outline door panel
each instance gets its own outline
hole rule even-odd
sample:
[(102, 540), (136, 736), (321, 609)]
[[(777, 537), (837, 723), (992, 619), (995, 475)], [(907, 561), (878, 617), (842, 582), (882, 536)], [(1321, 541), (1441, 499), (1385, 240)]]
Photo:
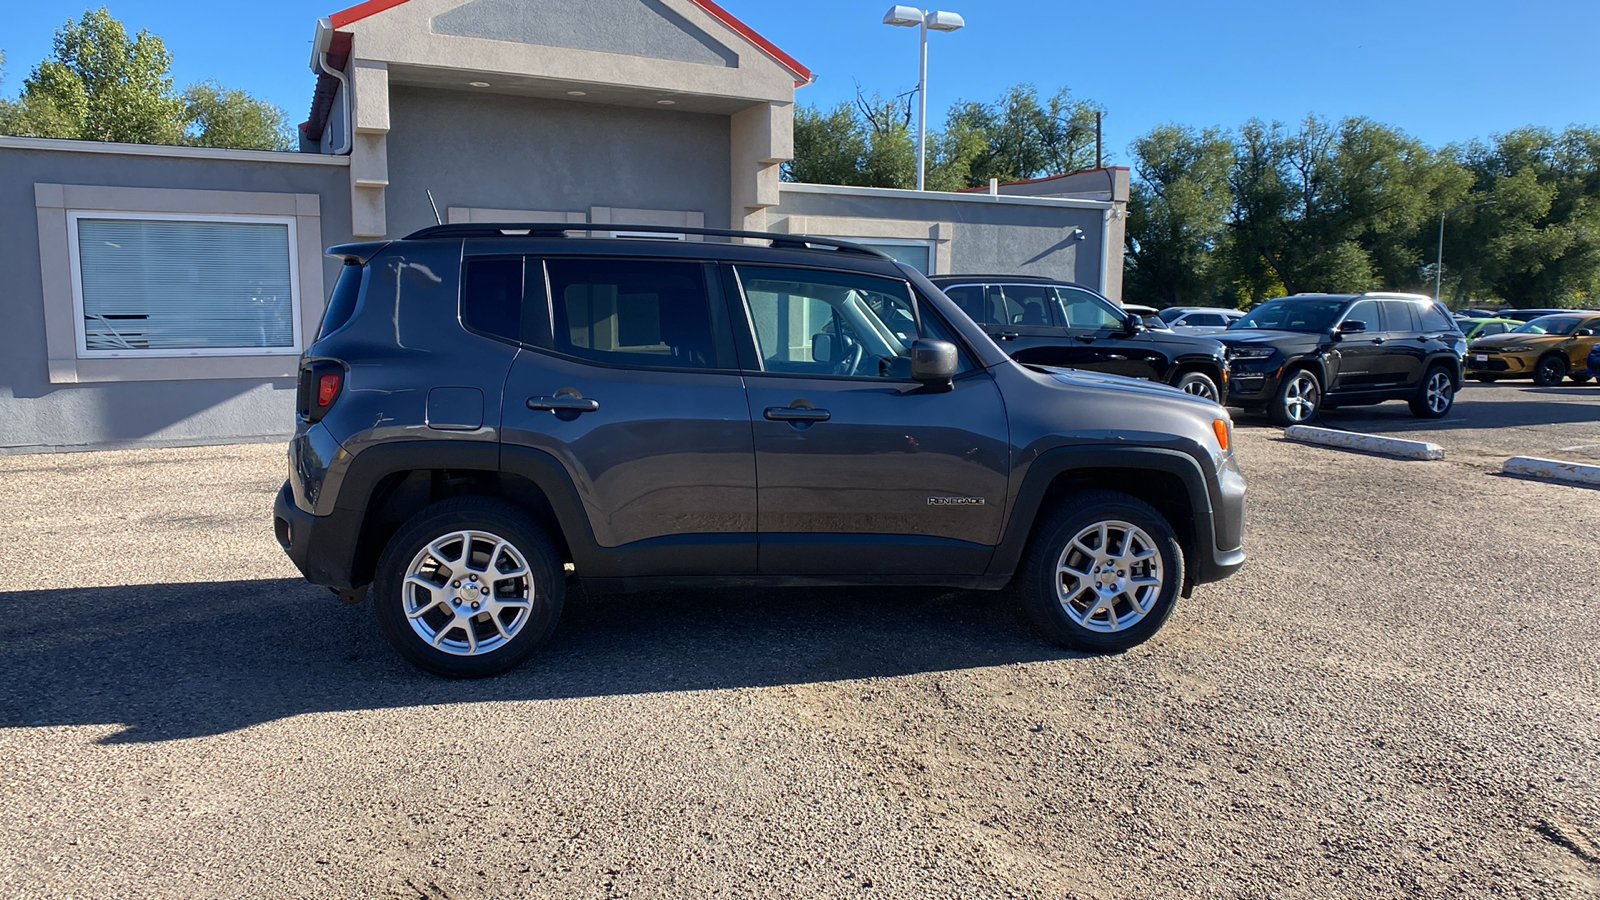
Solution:
[(1421, 380), (1428, 351), (1428, 342), (1423, 333), (1415, 305), (1411, 302), (1398, 300), (1385, 300), (1379, 302), (1384, 320), (1387, 340), (1384, 347), (1383, 373), (1385, 386), (1399, 389), (1415, 387)]
[[(743, 379), (736, 371), (716, 371), (715, 360), (733, 355), (710, 312), (703, 267), (696, 262), (605, 260), (548, 260), (554, 328), (546, 331), (552, 350), (522, 349), (514, 363), (505, 389), (504, 436), (505, 443), (545, 450), (563, 464), (576, 487), (601, 547), (650, 542), (684, 547), (677, 571), (657, 574), (750, 574), (756, 570), (756, 488), (754, 451)], [(530, 311), (546, 304), (542, 293), (527, 306)]]
[(1361, 301), (1352, 306), (1340, 322), (1359, 321), (1365, 324), (1368, 331), (1339, 337), (1332, 350), (1336, 358), (1336, 371), (1329, 391), (1339, 393), (1359, 393), (1378, 389), (1389, 376), (1385, 373), (1384, 345), (1388, 342), (1381, 311), (1376, 301)]
[(985, 570), (1002, 524), (1009, 458), (1005, 410), (991, 377), (965, 360), (951, 391), (931, 390), (909, 380), (908, 346), (919, 335), (950, 339), (933, 310), (923, 309), (919, 321), (909, 283), (861, 274), (795, 268), (737, 267), (763, 371), (745, 373), (759, 484), (760, 572), (775, 575), (973, 575)]

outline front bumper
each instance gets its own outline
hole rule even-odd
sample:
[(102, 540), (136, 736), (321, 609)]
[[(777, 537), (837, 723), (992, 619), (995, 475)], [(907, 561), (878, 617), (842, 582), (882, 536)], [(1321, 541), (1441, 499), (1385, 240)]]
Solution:
[(1475, 374), (1487, 374), (1513, 377), (1531, 375), (1537, 358), (1533, 355), (1483, 353), (1477, 352), (1469, 352), (1464, 363), (1466, 372), (1469, 376)]

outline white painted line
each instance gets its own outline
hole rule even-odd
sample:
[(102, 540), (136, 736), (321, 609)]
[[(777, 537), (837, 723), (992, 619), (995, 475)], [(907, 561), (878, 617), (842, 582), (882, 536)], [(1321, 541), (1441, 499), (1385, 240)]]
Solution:
[(1505, 461), (1502, 472), (1506, 474), (1571, 483), (1600, 486), (1600, 465), (1578, 463), (1530, 457), (1513, 457)]
[(1294, 441), (1381, 454), (1416, 460), (1441, 460), (1445, 458), (1444, 448), (1439, 445), (1427, 442), (1391, 438), (1310, 426), (1290, 426), (1284, 430), (1285, 439)]

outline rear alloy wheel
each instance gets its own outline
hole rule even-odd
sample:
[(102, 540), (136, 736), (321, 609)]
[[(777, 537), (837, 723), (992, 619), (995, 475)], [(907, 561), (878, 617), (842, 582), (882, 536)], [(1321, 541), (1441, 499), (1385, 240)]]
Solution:
[(1220, 402), (1220, 394), (1216, 382), (1206, 374), (1196, 371), (1190, 371), (1181, 375), (1173, 385), (1186, 393), (1215, 402)]
[(1418, 390), (1418, 394), (1409, 401), (1410, 408), (1414, 416), (1421, 418), (1440, 418), (1447, 414), (1454, 404), (1455, 384), (1448, 371), (1443, 366), (1434, 366), (1428, 370)]
[(1101, 652), (1123, 650), (1143, 642), (1156, 632), (1170, 615), (1183, 580), (1184, 562), (1182, 551), (1168, 522), (1153, 508), (1130, 495), (1109, 491), (1088, 491), (1069, 499), (1040, 526), (1017, 577), (1019, 601), (1038, 630), (1053, 642), (1076, 649)]
[(1269, 420), (1280, 426), (1302, 425), (1315, 420), (1320, 408), (1322, 397), (1322, 387), (1315, 373), (1305, 369), (1298, 369), (1290, 372), (1285, 376), (1273, 401), (1268, 407)]
[(1567, 365), (1565, 359), (1558, 355), (1550, 355), (1540, 359), (1533, 373), (1533, 381), (1540, 386), (1552, 386), (1560, 383), (1567, 374)]
[(481, 677), (501, 673), (523, 662), (552, 633), (561, 611), (565, 584), (549, 539), (516, 508), (490, 498), (466, 497), (437, 503), (414, 516), (392, 539), (379, 560), (372, 592), (381, 631), (400, 654), (423, 670), (446, 677)]

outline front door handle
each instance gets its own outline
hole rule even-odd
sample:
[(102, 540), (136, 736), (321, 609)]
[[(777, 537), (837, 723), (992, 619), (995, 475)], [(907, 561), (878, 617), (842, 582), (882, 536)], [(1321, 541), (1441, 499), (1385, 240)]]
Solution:
[(999, 340), (1015, 340), (1020, 336), (1019, 333), (1011, 332), (1000, 332), (995, 337)]
[(532, 410), (540, 410), (558, 412), (570, 412), (581, 413), (598, 411), (599, 405), (596, 400), (582, 398), (566, 395), (548, 396), (532, 397), (527, 400), (527, 407)]
[(1372, 340), (1373, 345), (1380, 345), (1384, 343), (1386, 339), (1381, 337), (1377, 337)]
[(805, 422), (807, 423), (827, 421), (831, 418), (831, 414), (826, 410), (820, 409), (793, 407), (771, 407), (764, 410), (764, 418), (770, 421)]

